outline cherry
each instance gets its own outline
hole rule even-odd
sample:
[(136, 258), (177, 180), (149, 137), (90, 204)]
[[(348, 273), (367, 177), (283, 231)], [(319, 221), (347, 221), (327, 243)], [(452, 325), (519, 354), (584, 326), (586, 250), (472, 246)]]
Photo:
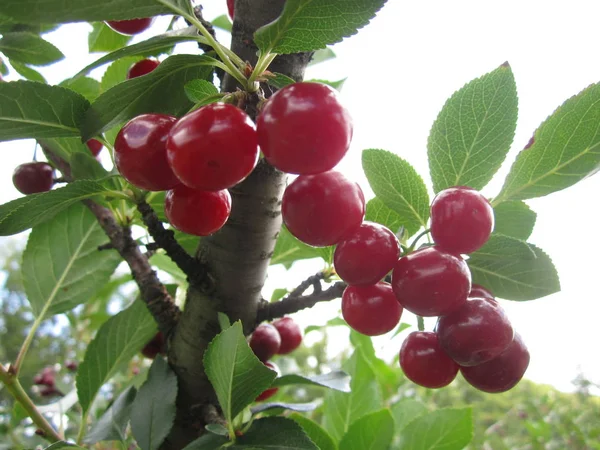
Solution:
[(201, 236), (207, 236), (216, 232), (225, 224), (229, 217), (231, 210), (231, 196), (227, 190), (215, 191), (202, 191), (191, 189), (183, 185), (180, 185), (167, 192), (165, 203), (165, 214), (171, 224), (176, 228), (183, 232), (194, 235)]
[(438, 341), (438, 337), (434, 332), (416, 331), (409, 334), (403, 343), (399, 355), (399, 359), (400, 365), (406, 377), (418, 385), (432, 389), (440, 388), (448, 385), (454, 380), (460, 367), (449, 357), (444, 352), (440, 346)]
[(326, 246), (333, 245), (351, 236), (361, 225), (365, 212), (365, 202), (363, 192), (357, 183), (349, 180), (342, 174), (336, 171), (330, 171), (314, 175), (302, 175), (296, 178), (285, 190), (282, 202), (282, 218), (289, 231), (297, 238), (304, 243), (315, 246)]
[[(264, 401), (273, 396), (279, 390), (276, 386), (275, 388), (271, 388), (267, 389), (260, 394), (255, 400), (256, 402), (263, 401)], [(281, 373), (278, 367), (278, 366), (271, 362), (264, 362), (265, 366), (277, 372), (277, 376), (280, 376)]]
[(154, 359), (158, 354), (165, 354), (165, 344), (164, 335), (160, 331), (142, 348), (141, 352), (144, 356), (150, 359)]
[(18, 191), (24, 194), (30, 194), (50, 191), (54, 183), (54, 170), (52, 166), (45, 162), (29, 162), (17, 166), (13, 174), (12, 180), (15, 187)]
[(45, 367), (40, 374), (36, 375), (33, 380), (34, 384), (39, 385), (43, 385), (52, 388), (55, 386), (55, 372), (53, 367)]
[(510, 390), (520, 381), (527, 369), (530, 359), (530, 354), (520, 335), (516, 333), (514, 339), (505, 351), (495, 358), (478, 366), (468, 367), (461, 367), (460, 371), (467, 382), (479, 390), (490, 393), (495, 393), (504, 392)]
[(459, 308), (440, 318), (438, 322), (437, 329), (440, 345), (448, 355), (461, 366), (476, 366), (494, 358), (503, 352), (513, 340), (514, 332), (512, 325), (502, 308), (496, 303), (483, 298), (472, 298), (466, 302)]
[(158, 114), (143, 114), (129, 121), (119, 132), (115, 141), (114, 147), (115, 165), (123, 177), (132, 184), (142, 189), (153, 191), (158, 191), (171, 189), (180, 184), (180, 182), (167, 163), (166, 145), (168, 134), (178, 119), (173, 116)]
[(235, 19), (234, 18), (235, 6), (235, 0), (227, 0), (227, 4), (228, 14), (231, 20)]
[(107, 21), (106, 24), (115, 31), (127, 35), (133, 35), (138, 34), (144, 31), (149, 28), (152, 23), (153, 18), (139, 18), (137, 19), (124, 20), (116, 21)]
[(289, 85), (276, 92), (265, 105), (257, 119), (257, 129), (259, 145), (267, 161), (281, 171), (297, 174), (316, 174), (330, 170), (339, 163), (348, 150), (351, 141), (353, 130), (352, 120), (348, 112), (340, 102), (336, 91), (327, 85), (311, 82), (302, 82)]
[(377, 223), (365, 221), (349, 238), (339, 243), (334, 251), (334, 264), (337, 274), (347, 283), (351, 285), (369, 285), (377, 283), (390, 271), (400, 256), (400, 246), (397, 238), (391, 230)]
[(276, 354), (277, 354), (280, 348), (282, 340), (278, 330), (272, 324), (261, 324), (255, 329), (250, 338), (249, 345), (260, 361), (265, 362)]
[(471, 290), (468, 296), (470, 298), (485, 298), (491, 300), (495, 300), (495, 298), (493, 294), (487, 289), (480, 285), (476, 284), (472, 284)]
[(240, 182), (249, 175), (257, 163), (259, 154), (255, 127), (248, 115), (240, 109), (230, 104), (214, 103), (198, 109), (181, 118), (171, 130), (167, 144), (167, 152), (169, 164), (182, 183), (192, 188), (204, 190), (218, 190), (230, 188)]
[(288, 354), (300, 346), (302, 342), (302, 333), (297, 323), (290, 317), (285, 317), (273, 322), (272, 325), (276, 328), (280, 335), (281, 339), (281, 344), (277, 354)]
[(86, 142), (87, 146), (93, 155), (94, 157), (98, 156), (101, 151), (103, 147), (102, 143), (96, 139), (91, 139)]
[(127, 74), (127, 79), (131, 79), (145, 75), (151, 72), (157, 68), (160, 64), (159, 60), (149, 59), (144, 59), (137, 62), (132, 65)]
[(458, 254), (468, 254), (477, 250), (486, 243), (494, 227), (494, 214), (493, 209), (488, 200), (476, 190), (468, 187), (459, 186), (442, 190), (434, 199), (431, 206), (431, 235), (437, 246), (451, 253)]
[(75, 361), (71, 360), (67, 360), (66, 362), (65, 360), (65, 368), (70, 371), (73, 372), (77, 371), (78, 367), (78, 363)]
[(63, 394), (58, 390), (54, 387), (51, 387), (47, 386), (43, 388), (42, 387), (39, 392), (42, 397), (47, 397), (62, 396)]
[(447, 314), (461, 306), (466, 300), (471, 287), (471, 275), (467, 264), (461, 257), (450, 254), (434, 246), (421, 249), (401, 258), (394, 267), (392, 275), (392, 285), (395, 295), (402, 306), (412, 313), (423, 316), (438, 316)]
[(344, 291), (342, 297), (342, 314), (349, 326), (358, 332), (368, 336), (377, 336), (389, 332), (398, 324), (403, 310), (395, 297), (391, 287), (388, 283), (381, 282), (370, 286), (348, 286)]

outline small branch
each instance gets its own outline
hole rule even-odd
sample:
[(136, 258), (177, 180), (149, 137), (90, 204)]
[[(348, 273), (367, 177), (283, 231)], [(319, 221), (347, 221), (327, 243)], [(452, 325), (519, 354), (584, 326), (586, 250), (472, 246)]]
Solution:
[(322, 272), (320, 272), (308, 278), (304, 281), (287, 296), (290, 297), (298, 297), (302, 295), (310, 286), (313, 286), (313, 293), (318, 293), (322, 291), (321, 279), (322, 281), (325, 277), (325, 274)]

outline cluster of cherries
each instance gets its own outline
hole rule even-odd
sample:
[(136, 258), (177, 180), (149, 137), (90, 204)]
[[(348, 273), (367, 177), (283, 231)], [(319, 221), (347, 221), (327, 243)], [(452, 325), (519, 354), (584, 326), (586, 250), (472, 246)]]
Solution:
[[(39, 387), (39, 395), (43, 397), (47, 397), (64, 396), (64, 394), (60, 391), (56, 385), (56, 380), (57, 370), (55, 366), (48, 366), (43, 368), (41, 372), (34, 376), (33, 380), (33, 384)], [(75, 361), (67, 360), (64, 365), (64, 366), (68, 371), (73, 372), (77, 371), (78, 365)]]

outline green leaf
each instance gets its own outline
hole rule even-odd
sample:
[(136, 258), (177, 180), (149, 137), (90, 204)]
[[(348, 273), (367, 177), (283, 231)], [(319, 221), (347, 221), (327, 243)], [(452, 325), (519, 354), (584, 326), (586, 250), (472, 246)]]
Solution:
[(341, 91), (345, 82), (348, 78), (343, 78), (343, 79), (335, 81), (331, 81), (322, 79), (315, 79), (307, 80), (307, 82), (313, 82), (318, 83), (325, 84), (339, 91)]
[(473, 436), (472, 408), (463, 408), (461, 409), (441, 409), (418, 417), (411, 422), (401, 431), (400, 438), (400, 450), (460, 450), (469, 444)]
[(47, 82), (45, 78), (39, 72), (32, 68), (24, 64), (14, 61), (10, 60), (10, 64), (17, 73), (26, 79), (30, 81), (38, 82), (46, 84)]
[(212, 102), (209, 98), (219, 95), (219, 92), (212, 82), (205, 80), (198, 79), (200, 80), (193, 80), (187, 83), (184, 87), (185, 92), (188, 99), (192, 102), (197, 104), (197, 106), (207, 104)]
[(326, 393), (323, 408), (323, 426), (334, 438), (339, 441), (354, 421), (367, 414), (381, 408), (382, 402), (382, 395), (374, 371), (359, 347), (344, 364), (344, 369), (352, 376), (350, 393), (331, 390)]
[(147, 201), (156, 213), (158, 217), (161, 222), (168, 222), (164, 210), (165, 199), (166, 195), (165, 190), (160, 192), (151, 192), (148, 197)]
[(159, 113), (179, 116), (184, 114), (190, 109), (192, 105), (185, 95), (184, 86), (187, 82), (193, 79), (208, 77), (212, 72), (212, 67), (216, 60), (206, 56), (184, 55), (174, 55), (165, 60), (153, 71), (145, 76), (128, 80), (117, 85), (100, 95), (86, 113), (82, 125), (82, 133), (85, 140), (101, 133), (118, 124), (144, 113)]
[(411, 165), (393, 153), (384, 150), (371, 149), (363, 151), (362, 159), (363, 169), (372, 189), (378, 198), (388, 207), (398, 214), (410, 235), (414, 234), (422, 227), (426, 227), (429, 216), (429, 198), (426, 187), (422, 179)]
[(110, 0), (100, 1), (64, 0), (50, 0), (42, 3), (38, 0), (1, 0), (0, 5), (0, 14), (7, 16), (19, 23), (63, 23), (87, 21), (121, 20), (148, 17), (164, 14), (170, 14), (170, 10), (155, 0)]
[(100, 180), (109, 176), (109, 174), (96, 159), (91, 153), (78, 152), (73, 154), (70, 159), (71, 171), (71, 175), (76, 179)]
[(280, 89), (288, 85), (293, 84), (297, 81), (285, 75), (280, 73), (274, 72), (273, 75), (275, 76), (267, 78), (267, 83), (272, 86), (273, 86), (278, 89)]
[[(520, 301), (537, 299), (560, 291), (560, 283), (557, 272), (549, 256), (540, 249), (532, 244), (527, 244), (534, 255), (533, 259), (521, 249), (511, 244), (505, 247), (499, 239), (499, 235), (493, 240), (493, 234), (489, 241), (479, 250), (471, 254), (467, 262), (471, 271), (473, 283), (482, 285), (493, 292), (495, 296), (503, 299)], [(505, 242), (509, 238), (505, 236)]]
[(131, 306), (112, 317), (101, 326), (95, 337), (88, 346), (83, 361), (79, 366), (76, 381), (78, 396), (82, 410), (85, 414), (89, 409), (100, 388), (118, 371), (121, 365), (129, 361), (146, 343), (152, 339), (157, 332), (157, 326), (144, 303), (137, 299)]
[(26, 294), (35, 315), (51, 315), (67, 311), (82, 303), (90, 300), (108, 281), (121, 260), (116, 251), (99, 251), (98, 246), (107, 243), (107, 237), (95, 217), (84, 205), (79, 203), (73, 205), (60, 213), (52, 220), (35, 227), (30, 234), (23, 256), (22, 269), (23, 282)]
[(337, 445), (329, 433), (318, 424), (315, 422), (297, 413), (292, 413), (289, 417), (301, 426), (304, 431), (320, 450), (337, 450)]
[(89, 102), (81, 95), (67, 89), (56, 86), (50, 86), (36, 82), (26, 81), (18, 81), (7, 83), (0, 83), (0, 141), (29, 138), (42, 138), (80, 136), (79, 124), (89, 106)]
[(100, 82), (92, 78), (86, 77), (82, 77), (77, 79), (68, 79), (60, 83), (60, 86), (65, 87), (80, 94), (85, 97), (88, 101), (92, 102), (99, 96), (100, 92)]
[(206, 433), (206, 434), (187, 445), (183, 450), (220, 450), (223, 444), (227, 443), (228, 439), (222, 436), (219, 436), (214, 434)]
[(508, 63), (504, 63), (499, 68), (468, 83), (449, 98), (442, 109), (432, 127), (428, 141), (428, 153), (431, 176), (435, 192), (454, 186), (469, 186), (479, 190), (488, 183), (504, 161), (513, 140), (517, 121), (518, 101), (514, 76)]
[(64, 187), (52, 190), (48, 192), (33, 194), (11, 201), (0, 206), (0, 236), (12, 235), (36, 226), (50, 220), (61, 211), (78, 202), (102, 194), (109, 194), (113, 193), (103, 183), (87, 180), (73, 182)]
[(12, 32), (3, 34), (3, 36), (0, 40), (0, 51), (11, 60), (25, 64), (29, 64), (37, 66), (45, 66), (56, 62), (62, 60), (64, 56), (61, 51), (52, 44), (48, 42), (35, 33), (25, 32)]
[(269, 403), (260, 403), (255, 406), (251, 408), (251, 413), (256, 414), (273, 409), (282, 410), (287, 410), (299, 412), (309, 412), (314, 410), (320, 406), (317, 402), (305, 403), (298, 403), (276, 402), (271, 402)]
[(100, 92), (103, 93), (109, 90), (109, 89), (126, 80), (128, 72), (133, 64), (142, 59), (141, 57), (126, 57), (109, 65), (103, 75), (100, 82)]
[(538, 215), (530, 209), (528, 205), (521, 201), (508, 201), (499, 204), (494, 207), (494, 213), (495, 221), (494, 232), (519, 239), (524, 240), (528, 239), (532, 232)]
[(215, 391), (226, 420), (230, 422), (235, 417), (261, 393), (270, 386), (276, 376), (275, 372), (267, 368), (254, 354), (248, 345), (243, 334), (241, 323), (238, 321), (226, 330), (217, 335), (209, 345), (204, 356), (204, 364), (207, 375)]
[(228, 15), (223, 14), (212, 20), (212, 25), (225, 31), (231, 32), (232, 30), (232, 23)]
[(340, 442), (340, 448), (347, 450), (385, 450), (389, 448), (394, 434), (394, 420), (391, 413), (387, 408), (368, 414), (355, 421), (350, 427)]
[(150, 263), (157, 268), (167, 273), (173, 277), (174, 281), (179, 284), (183, 284), (187, 283), (187, 277), (185, 273), (173, 262), (171, 258), (164, 253), (160, 252), (161, 253), (155, 253), (150, 259)]
[(311, 385), (325, 387), (343, 392), (350, 392), (350, 377), (345, 371), (333, 371), (328, 373), (324, 374), (307, 377), (295, 374), (286, 375), (279, 377), (273, 382), (272, 386), (301, 385)]
[(221, 312), (217, 312), (217, 316), (220, 328), (223, 331), (229, 328), (231, 325), (229, 318), (227, 315)]
[(411, 327), (411, 325), (403, 322), (399, 324), (399, 325), (395, 332), (393, 333), (392, 338), (396, 336), (405, 330)]
[(226, 427), (220, 424), (212, 423), (210, 424), (205, 425), (205, 429), (211, 433), (216, 434), (222, 436), (226, 436), (230, 435)]
[[(184, 233), (178, 230), (174, 230), (174, 236), (179, 244), (191, 255), (195, 254), (201, 239), (197, 236)], [(164, 217), (164, 208), (162, 214)]]
[(350, 331), (350, 339), (352, 344), (355, 348), (359, 348), (366, 361), (370, 366), (383, 391), (395, 391), (399, 381), (399, 370), (393, 370), (388, 363), (377, 357), (371, 337), (364, 335), (353, 330)]
[(92, 24), (93, 28), (88, 37), (88, 44), (89, 52), (111, 52), (119, 49), (125, 46), (131, 40), (132, 36), (126, 35), (116, 32), (103, 21), (101, 22), (96, 22)]
[(0, 57), (0, 74), (5, 76), (9, 74), (9, 70), (5, 62)]
[(319, 448), (313, 443), (300, 426), (292, 420), (281, 417), (268, 417), (255, 420), (249, 430), (236, 440), (235, 444), (229, 448), (232, 450), (250, 449), (255, 450), (259, 449), (264, 450), (270, 449), (285, 450), (319, 450)]
[(275, 302), (279, 300), (289, 293), (289, 291), (285, 288), (278, 288), (273, 291), (273, 292), (271, 296), (270, 302)]
[(127, 438), (126, 429), (129, 422), (132, 408), (137, 392), (134, 386), (130, 386), (122, 392), (100, 418), (98, 421), (93, 424), (92, 428), (84, 438), (83, 442), (90, 445), (95, 444), (101, 441), (126, 441)]
[(319, 258), (321, 255), (318, 249), (303, 243), (297, 239), (289, 232), (285, 226), (283, 225), (278, 237), (273, 254), (270, 261), (270, 265), (282, 264), (288, 269), (295, 261), (303, 259)]
[(255, 41), (259, 49), (264, 53), (272, 53), (285, 54), (310, 51), (324, 48), (328, 45), (340, 42), (344, 38), (356, 34), (359, 28), (366, 26), (384, 4), (386, 0), (287, 0), (281, 16), (274, 21), (260, 28), (254, 35)]
[(157, 450), (168, 434), (173, 424), (176, 412), (177, 378), (167, 362), (161, 357), (156, 357), (151, 365), (147, 379), (140, 389), (133, 403), (131, 414), (131, 430), (141, 450)]
[(565, 101), (535, 132), (533, 144), (519, 154), (506, 179), (503, 188), (493, 204), (498, 204), (509, 199), (520, 200), (543, 196), (564, 189), (597, 172), (600, 168), (600, 108), (600, 84), (593, 84), (575, 96)]
[(78, 153), (90, 154), (90, 151), (86, 144), (82, 143), (80, 138), (76, 137), (74, 138), (58, 138), (38, 139), (38, 142), (41, 146), (45, 153), (46, 152), (46, 148), (59, 157), (70, 163), (73, 154)]
[(394, 403), (391, 407), (392, 414), (395, 422), (395, 429), (399, 432), (403, 430), (406, 425), (407, 425), (416, 418), (424, 414), (428, 411), (426, 406), (419, 401), (406, 398)]
[(331, 48), (327, 47), (322, 49), (316, 50), (313, 54), (309, 66), (315, 65), (333, 59), (337, 57), (334, 51)]
[(403, 224), (400, 215), (386, 206), (380, 198), (376, 197), (367, 202), (365, 220), (381, 224), (385, 226), (395, 233), (399, 232)]

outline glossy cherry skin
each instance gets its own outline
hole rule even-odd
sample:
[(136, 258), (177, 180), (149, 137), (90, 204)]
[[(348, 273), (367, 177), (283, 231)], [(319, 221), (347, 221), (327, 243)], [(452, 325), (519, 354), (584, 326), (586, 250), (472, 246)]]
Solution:
[(165, 344), (164, 335), (160, 331), (142, 348), (141, 352), (146, 358), (153, 359), (159, 354), (165, 354)]
[(250, 338), (249, 345), (259, 360), (260, 360), (264, 363), (278, 353), (281, 345), (282, 340), (277, 328), (270, 324), (261, 324), (255, 329)]
[(460, 257), (445, 252), (435, 247), (428, 247), (416, 251), (399, 259), (394, 267), (392, 275), (392, 287), (397, 298), (401, 305), (409, 311), (417, 315), (429, 317), (447, 314), (460, 307), (466, 300), (471, 287), (471, 274), (466, 262)]
[(475, 189), (459, 186), (442, 190), (434, 199), (431, 206), (431, 235), (437, 246), (451, 253), (458, 254), (467, 254), (476, 251), (486, 243), (494, 227), (494, 211), (488, 200)]
[(203, 191), (191, 189), (183, 185), (180, 185), (167, 192), (165, 202), (165, 214), (171, 224), (180, 231), (197, 236), (207, 236), (216, 232), (226, 223), (231, 212), (231, 196), (227, 190), (215, 191)]
[(127, 79), (131, 79), (145, 75), (151, 72), (157, 68), (160, 64), (159, 60), (149, 59), (144, 59), (133, 64), (129, 70), (127, 74)]
[(54, 170), (52, 166), (44, 162), (29, 162), (17, 166), (13, 174), (12, 180), (15, 187), (18, 191), (26, 195), (31, 194), (50, 191), (54, 183)]
[(360, 333), (369, 336), (376, 336), (384, 334), (392, 330), (399, 323), (403, 309), (397, 301), (391, 287), (388, 283), (381, 282), (374, 285), (368, 286), (348, 286), (344, 291), (342, 297), (342, 313), (343, 317), (351, 328)]
[(476, 366), (494, 358), (503, 352), (514, 339), (514, 330), (507, 316), (501, 307), (496, 303), (483, 298), (471, 298), (459, 308), (447, 315), (440, 317), (437, 327), (437, 332), (440, 344), (446, 353), (461, 366)]
[(519, 334), (515, 334), (514, 339), (505, 351), (495, 358), (478, 366), (468, 367), (461, 367), (460, 371), (467, 382), (479, 390), (490, 393), (496, 393), (508, 391), (514, 387), (521, 380), (527, 369), (530, 359), (530, 355), (527, 348)]
[(152, 23), (153, 18), (140, 18), (136, 19), (116, 21), (107, 21), (106, 24), (115, 31), (122, 34), (129, 35), (133, 35), (138, 34), (144, 31), (149, 28)]
[(290, 317), (284, 317), (273, 322), (272, 324), (278, 331), (281, 338), (281, 344), (277, 354), (287, 354), (298, 348), (302, 342), (302, 333), (298, 324)]
[(267, 102), (257, 119), (257, 129), (260, 148), (268, 162), (283, 172), (297, 174), (316, 174), (330, 170), (336, 166), (347, 152), (352, 138), (353, 128), (352, 120), (348, 112), (340, 102), (337, 93), (332, 87), (319, 83), (303, 82), (289, 85), (276, 92)]
[(167, 144), (168, 161), (174, 172), (183, 184), (195, 189), (208, 190), (218, 190), (230, 188), (240, 182), (249, 175), (257, 163), (259, 154), (255, 126), (247, 114), (240, 109), (230, 104), (214, 103), (200, 108), (184, 116), (171, 130)]
[(158, 114), (145, 114), (136, 117), (128, 122), (118, 133), (114, 146), (114, 154), (116, 167), (124, 178), (132, 184), (142, 189), (153, 191), (169, 190), (181, 184), (171, 169), (167, 162), (166, 145), (168, 134), (178, 119), (173, 116)]
[(495, 300), (495, 298), (493, 294), (487, 289), (480, 285), (476, 284), (472, 284), (471, 290), (469, 294), (469, 298), (485, 298), (491, 300)]
[(101, 151), (103, 147), (103, 144), (99, 141), (95, 139), (91, 139), (86, 142), (86, 144), (93, 156), (98, 156)]
[(234, 18), (235, 6), (235, 0), (227, 0), (227, 4), (228, 14), (231, 20), (235, 19)]
[[(267, 389), (260, 394), (255, 400), (257, 402), (264, 401), (273, 396), (279, 389), (275, 387), (276, 388), (271, 388)], [(265, 366), (277, 372), (277, 376), (279, 377), (281, 373), (280, 370), (277, 365), (269, 361), (270, 362), (264, 362)]]
[(370, 285), (379, 282), (393, 267), (400, 255), (400, 246), (397, 238), (393, 232), (384, 226), (377, 223), (365, 221), (349, 238), (339, 243), (334, 251), (334, 265), (337, 273), (342, 280), (351, 285)]
[(454, 380), (460, 367), (449, 357), (444, 352), (439, 344), (437, 335), (433, 332), (419, 331), (410, 333), (403, 343), (399, 355), (399, 359), (400, 365), (406, 377), (418, 385), (432, 389), (440, 388), (448, 385)]
[(285, 190), (282, 202), (282, 218), (289, 231), (302, 242), (314, 246), (327, 246), (336, 244), (345, 239), (349, 238), (360, 226), (363, 220), (365, 212), (365, 202), (363, 192), (358, 184), (346, 178), (342, 173), (335, 171), (331, 171), (313, 175), (302, 175), (296, 178)]

